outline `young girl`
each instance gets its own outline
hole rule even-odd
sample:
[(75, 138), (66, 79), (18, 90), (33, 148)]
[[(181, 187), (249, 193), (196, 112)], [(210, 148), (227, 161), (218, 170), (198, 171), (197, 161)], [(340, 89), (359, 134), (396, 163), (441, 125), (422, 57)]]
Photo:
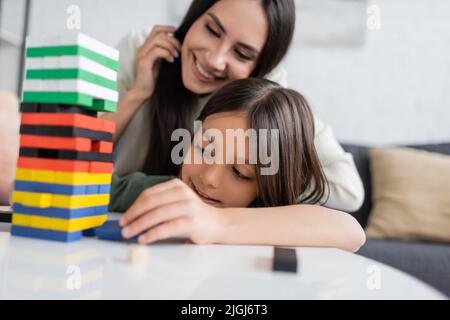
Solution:
[[(120, 221), (123, 237), (128, 238), (141, 234), (137, 241), (147, 243), (184, 234), (197, 244), (219, 243), (224, 244), (248, 244), (298, 246), (316, 246), (335, 247), (354, 252), (365, 242), (364, 232), (356, 220), (349, 214), (313, 205), (322, 199), (326, 189), (326, 181), (314, 145), (314, 120), (306, 100), (297, 92), (283, 88), (268, 80), (249, 78), (233, 82), (219, 90), (207, 103), (197, 120), (202, 120), (202, 130), (195, 134), (203, 136), (212, 129), (226, 137), (226, 130), (243, 130), (254, 129), (259, 133), (261, 129), (278, 131), (278, 147), (274, 148), (272, 135), (257, 135), (257, 150), (262, 146), (270, 146), (270, 157), (279, 159), (277, 170), (271, 174), (262, 174), (264, 167), (259, 154), (256, 164), (249, 164), (251, 154), (250, 143), (245, 143), (244, 150), (229, 148), (219, 139), (206, 141), (194, 138), (177, 179), (147, 176), (142, 173), (137, 173), (121, 178), (114, 176), (112, 188), (110, 211), (126, 211)], [(204, 156), (207, 148), (210, 156), (220, 154), (218, 161), (197, 163), (191, 160), (197, 155)], [(239, 151), (243, 151), (246, 161), (238, 161)], [(213, 143), (215, 148), (208, 148)]]

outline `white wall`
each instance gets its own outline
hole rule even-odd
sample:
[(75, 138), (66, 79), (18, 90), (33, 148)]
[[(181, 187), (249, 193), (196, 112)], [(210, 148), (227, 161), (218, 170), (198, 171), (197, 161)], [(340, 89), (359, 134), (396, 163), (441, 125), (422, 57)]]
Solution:
[[(372, 144), (410, 143), (450, 141), (450, 0), (369, 0), (369, 4), (377, 4), (381, 9), (381, 30), (366, 30), (364, 46), (307, 46), (301, 43), (294, 46), (284, 62), (289, 74), (289, 84), (304, 94), (310, 101), (316, 114), (331, 125), (340, 140)], [(81, 8), (81, 31), (86, 33), (110, 45), (116, 45), (118, 41), (130, 28), (169, 23), (174, 20), (173, 4), (183, 5), (186, 0), (161, 1), (143, 0), (34, 0), (30, 30), (31, 35), (65, 32), (67, 15), (66, 10), (69, 5), (76, 4)], [(7, 71), (12, 65), (5, 57), (5, 50), (0, 49), (0, 68)], [(16, 81), (8, 70), (8, 75), (0, 71), (0, 86)], [(300, 20), (299, 28), (320, 28), (322, 25), (302, 25)], [(10, 7), (19, 0), (5, 0)], [(302, 9), (302, 0), (299, 0), (298, 10)]]
[(22, 19), (24, 8), (24, 1), (20, 0), (3, 0), (0, 15), (0, 90), (4, 89), (16, 92), (16, 89), (18, 81), (17, 76), (20, 59), (20, 51), (21, 38), (23, 26)]
[(450, 141), (450, 0), (379, 0), (370, 2), (381, 7), (381, 30), (367, 30), (365, 46), (361, 48), (343, 47), (328, 48), (294, 47), (286, 60), (290, 85), (305, 94), (312, 104), (316, 114), (333, 127), (337, 136), (342, 140), (375, 144)]
[(169, 13), (170, 1), (139, 0), (34, 0), (32, 22), (30, 28), (30, 35), (37, 35), (45, 33), (66, 32), (66, 21), (69, 15), (65, 12), (70, 5), (77, 5), (81, 11), (81, 31), (86, 33), (93, 37), (97, 38), (108, 45), (115, 46), (120, 38), (126, 35), (131, 28), (143, 27), (157, 23), (164, 24), (169, 22)]

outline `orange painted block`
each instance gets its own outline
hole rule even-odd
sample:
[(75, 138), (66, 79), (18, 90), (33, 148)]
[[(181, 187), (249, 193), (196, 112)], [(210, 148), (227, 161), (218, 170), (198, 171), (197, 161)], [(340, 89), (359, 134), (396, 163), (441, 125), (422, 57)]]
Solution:
[(66, 150), (87, 151), (91, 151), (93, 143), (92, 140), (86, 138), (60, 137), (39, 136), (35, 135), (20, 135), (20, 146), (23, 147), (40, 148), (49, 149)]
[(92, 143), (92, 152), (107, 153), (112, 153), (113, 151), (113, 145), (111, 142), (101, 141), (96, 141)]
[(112, 173), (113, 171), (113, 163), (99, 162), (90, 162), (89, 172), (96, 173)]
[(114, 133), (116, 127), (115, 122), (112, 121), (102, 120), (103, 121), (102, 126), (102, 131), (108, 132), (110, 133)]
[(115, 129), (115, 124), (114, 122), (80, 114), (72, 114), (50, 113), (22, 113), (21, 118), (21, 124), (26, 125), (35, 125), (58, 126), (68, 126), (82, 128), (90, 130), (110, 132), (108, 133), (114, 133)]
[(43, 170), (59, 171), (72, 172), (80, 172), (103, 173), (113, 173), (113, 163), (99, 162), (94, 162), (71, 160), (49, 159), (41, 158), (37, 158), (19, 157), (17, 163), (18, 168), (36, 169)]

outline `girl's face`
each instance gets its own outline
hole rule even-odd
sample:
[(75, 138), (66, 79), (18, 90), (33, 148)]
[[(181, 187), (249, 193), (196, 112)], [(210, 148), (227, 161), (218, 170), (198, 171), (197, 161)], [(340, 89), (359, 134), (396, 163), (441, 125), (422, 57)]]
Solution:
[[(242, 129), (246, 131), (248, 127), (246, 114), (231, 112), (226, 112), (212, 115), (206, 118), (202, 125), (202, 131), (197, 133), (186, 158), (191, 160), (190, 164), (184, 163), (181, 172), (181, 177), (182, 181), (189, 185), (199, 196), (205, 202), (216, 207), (247, 207), (256, 199), (258, 191), (254, 166), (249, 164), (238, 164), (237, 156), (245, 156), (245, 163), (248, 163), (249, 151), (249, 144), (246, 137), (245, 149), (245, 153), (237, 152), (237, 144), (235, 140), (235, 150), (231, 150), (226, 153), (227, 148), (226, 143), (226, 129)], [(215, 147), (212, 156), (216, 156), (216, 159), (221, 159), (223, 164), (210, 164), (204, 163), (203, 154), (203, 149), (211, 144)], [(223, 139), (215, 141), (202, 141), (201, 136), (209, 129), (215, 129), (217, 133), (221, 132)], [(194, 153), (201, 157), (202, 163), (198, 164), (194, 164)], [(220, 152), (224, 156), (217, 157), (216, 152)]]
[(213, 92), (231, 81), (249, 77), (257, 65), (259, 54), (262, 50), (266, 41), (268, 32), (268, 20), (264, 9), (258, 0), (220, 0), (195, 21), (187, 33), (182, 46), (181, 53), (182, 75), (184, 86), (189, 90), (197, 94), (203, 94)]

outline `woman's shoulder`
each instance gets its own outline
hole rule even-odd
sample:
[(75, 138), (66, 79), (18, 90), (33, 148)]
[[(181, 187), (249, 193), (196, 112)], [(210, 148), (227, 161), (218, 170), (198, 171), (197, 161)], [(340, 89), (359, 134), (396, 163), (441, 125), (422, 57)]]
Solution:
[(121, 95), (128, 91), (131, 85), (133, 84), (135, 76), (135, 65), (137, 50), (145, 41), (148, 35), (152, 31), (152, 26), (147, 28), (137, 28), (133, 29), (125, 36), (121, 38), (117, 46), (117, 48), (120, 54), (119, 60), (120, 64), (120, 70), (118, 74), (118, 86), (119, 94)]
[(265, 78), (269, 80), (273, 81), (277, 83), (283, 87), (287, 87), (288, 86), (287, 79), (287, 72), (285, 68), (281, 65), (276, 66), (271, 72), (264, 77)]
[(127, 50), (132, 50), (134, 51), (145, 42), (145, 40), (151, 31), (153, 27), (148, 27), (144, 28), (134, 28), (129, 31), (125, 36), (121, 38), (118, 45), (118, 49), (120, 50), (122, 49)]

